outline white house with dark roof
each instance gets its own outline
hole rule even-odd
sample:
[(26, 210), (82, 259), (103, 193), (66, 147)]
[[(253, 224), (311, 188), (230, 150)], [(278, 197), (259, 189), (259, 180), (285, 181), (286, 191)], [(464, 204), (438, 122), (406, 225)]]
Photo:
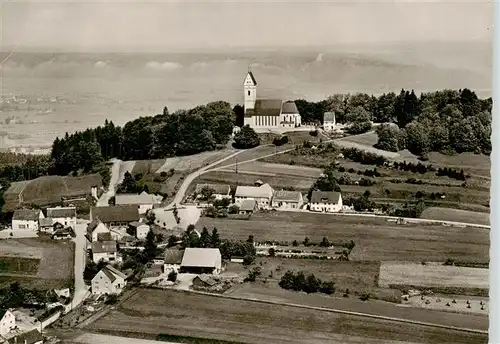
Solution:
[(181, 266), (184, 254), (184, 250), (174, 249), (166, 249), (164, 253), (163, 266), (164, 264), (164, 270), (163, 270), (165, 274), (169, 274), (172, 271), (178, 272)]
[(157, 207), (162, 203), (163, 197), (158, 195), (150, 194), (144, 191), (140, 194), (115, 194), (115, 205), (137, 205), (139, 209), (139, 214), (145, 214), (147, 211)]
[(204, 273), (213, 274), (219, 274), (222, 270), (222, 260), (220, 250), (215, 248), (186, 248), (183, 255), (180, 270), (181, 273), (193, 273), (200, 274)]
[(52, 233), (53, 233), (55, 229), (54, 228), (55, 223), (54, 222), (51, 218), (42, 218), (40, 219), (39, 220), (39, 230), (43, 232)]
[(48, 213), (46, 217), (52, 219), (53, 223), (59, 222), (66, 227), (70, 227), (75, 229), (77, 216), (76, 213), (76, 207), (57, 207), (53, 208), (47, 208), (46, 212)]
[(91, 286), (92, 294), (98, 295), (107, 294), (120, 294), (123, 290), (126, 285), (126, 275), (121, 272), (113, 267), (109, 265), (100, 270), (91, 281)]
[(280, 128), (293, 128), (301, 126), (301, 116), (294, 101), (284, 101), (280, 99), (257, 99), (257, 82), (252, 72), (249, 70), (243, 84), (244, 92), (244, 125), (248, 125), (254, 129), (259, 128), (267, 129)]
[(197, 184), (195, 190), (195, 194), (197, 199), (201, 198), (203, 189), (209, 189), (212, 193), (212, 197), (214, 197), (214, 199), (219, 200), (226, 198), (231, 198), (231, 189), (229, 185), (223, 184)]
[(98, 240), (98, 238), (99, 234), (104, 233), (109, 233), (111, 232), (108, 226), (107, 226), (101, 221), (97, 219), (88, 224), (87, 229), (87, 239), (91, 242), (99, 241)]
[(39, 220), (45, 217), (42, 211), (38, 209), (19, 209), (14, 211), (12, 222), (12, 229), (16, 230), (39, 231)]
[(273, 188), (267, 183), (260, 186), (237, 186), (235, 193), (235, 204), (241, 207), (241, 203), (245, 200), (255, 200), (260, 208), (271, 208), (271, 202), (274, 192)]
[(316, 191), (318, 190), (312, 192), (311, 199), (309, 203), (311, 211), (322, 212), (340, 212), (343, 206), (341, 193), (333, 191)]
[(6, 336), (10, 331), (16, 327), (16, 321), (15, 316), (11, 311), (11, 310), (4, 309), (0, 309), (0, 336)]
[(336, 117), (335, 112), (325, 112), (323, 118), (323, 129), (326, 131), (332, 131), (336, 129)]
[(239, 207), (239, 214), (242, 215), (250, 215), (252, 214), (258, 210), (258, 204), (256, 200), (252, 199), (247, 199), (242, 201)]
[(295, 191), (279, 190), (274, 193), (272, 201), (272, 207), (285, 210), (288, 209), (299, 209), (303, 206), (304, 202), (303, 197), (301, 192)]
[(92, 207), (90, 213), (90, 220), (93, 221), (98, 219), (110, 228), (113, 227), (126, 227), (132, 222), (139, 221), (140, 217), (139, 212), (139, 205), (114, 205), (116, 206)]
[(130, 223), (129, 227), (133, 233), (133, 234), (137, 239), (142, 240), (146, 239), (147, 234), (150, 230), (150, 226), (147, 224), (143, 222), (136, 221), (131, 223)]
[(101, 261), (113, 263), (117, 263), (121, 262), (122, 258), (118, 253), (117, 240), (108, 240), (106, 241), (97, 241), (92, 243), (91, 247), (92, 253), (92, 257), (93, 261), (97, 264)]

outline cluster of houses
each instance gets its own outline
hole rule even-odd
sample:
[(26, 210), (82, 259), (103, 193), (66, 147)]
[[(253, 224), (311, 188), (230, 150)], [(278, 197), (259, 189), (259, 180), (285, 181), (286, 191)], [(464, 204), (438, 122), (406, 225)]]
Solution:
[(43, 232), (51, 235), (53, 239), (67, 239), (75, 236), (75, 231), (77, 215), (75, 207), (55, 207), (55, 208), (46, 208), (46, 214), (40, 209), (18, 209), (14, 212), (11, 225), (13, 231), (22, 231)]
[(0, 309), (0, 343), (5, 344), (42, 344), (44, 340), (43, 336), (38, 329), (33, 329), (29, 331), (14, 333), (11, 332), (17, 328), (15, 312), (11, 309)]
[[(237, 186), (234, 195), (234, 204), (238, 206), (240, 214), (250, 214), (260, 209), (296, 210), (304, 208), (305, 201), (301, 191), (275, 190), (268, 184), (257, 181), (254, 186)], [(308, 209), (317, 212), (339, 212), (344, 209), (341, 193), (332, 191), (313, 191), (310, 199), (308, 203)], [(195, 191), (196, 196), (199, 200), (203, 194), (202, 190), (211, 190), (212, 200), (232, 199), (231, 189), (229, 185), (213, 184), (197, 184)]]

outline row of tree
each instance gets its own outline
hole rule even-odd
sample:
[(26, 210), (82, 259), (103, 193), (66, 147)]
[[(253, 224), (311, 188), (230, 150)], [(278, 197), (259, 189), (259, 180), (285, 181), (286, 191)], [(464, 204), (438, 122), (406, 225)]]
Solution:
[(312, 274), (306, 276), (302, 271), (295, 273), (292, 271), (287, 271), (282, 277), (279, 282), (279, 286), (284, 289), (296, 291), (302, 291), (308, 293), (314, 293), (318, 292), (326, 294), (333, 294), (335, 291), (334, 281), (323, 281)]

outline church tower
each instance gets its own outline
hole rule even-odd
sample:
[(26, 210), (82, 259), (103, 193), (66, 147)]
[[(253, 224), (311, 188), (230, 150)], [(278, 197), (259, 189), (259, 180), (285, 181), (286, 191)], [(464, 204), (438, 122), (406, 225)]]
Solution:
[(250, 68), (245, 79), (244, 84), (244, 105), (245, 113), (247, 109), (254, 109), (256, 100), (257, 98), (257, 83), (254, 77), (252, 71), (251, 73)]

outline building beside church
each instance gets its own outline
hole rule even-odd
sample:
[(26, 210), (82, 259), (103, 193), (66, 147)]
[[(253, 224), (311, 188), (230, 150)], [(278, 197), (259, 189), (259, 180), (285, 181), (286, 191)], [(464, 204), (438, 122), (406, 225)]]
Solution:
[(294, 101), (284, 101), (280, 99), (257, 99), (257, 83), (253, 73), (249, 70), (244, 82), (244, 124), (256, 129), (295, 128), (301, 126), (301, 116)]

